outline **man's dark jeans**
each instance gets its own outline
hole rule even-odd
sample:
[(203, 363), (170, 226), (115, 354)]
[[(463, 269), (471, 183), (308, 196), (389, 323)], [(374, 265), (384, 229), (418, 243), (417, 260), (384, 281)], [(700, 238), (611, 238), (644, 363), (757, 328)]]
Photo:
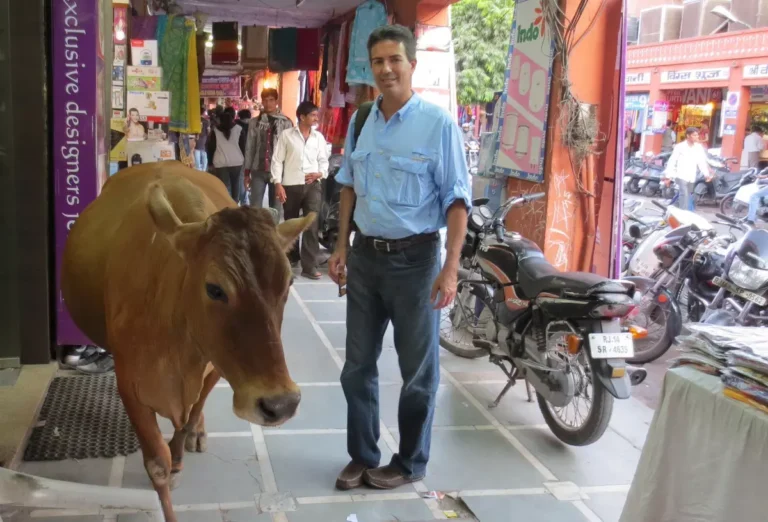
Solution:
[[(322, 189), (320, 181), (311, 184), (293, 185), (283, 186), (286, 193), (286, 200), (283, 206), (285, 220), (298, 218), (301, 210), (305, 216), (314, 211), (319, 214), (322, 200)], [(288, 255), (292, 263), (300, 261), (303, 273), (314, 274), (317, 270), (317, 261), (320, 249), (318, 231), (317, 218), (312, 225), (302, 233), (300, 246), (298, 240)]]
[(239, 195), (240, 178), (242, 174), (242, 166), (237, 166), (233, 167), (221, 167), (215, 169), (216, 176), (223, 182), (231, 196), (236, 202), (239, 201)]
[(379, 467), (381, 454), (377, 444), (380, 435), (378, 375), (377, 362), (382, 350), (383, 337), (390, 319), (394, 327), (394, 337), (403, 383), (399, 400), (398, 421), (400, 436), (399, 452), (392, 457), (392, 464), (398, 467), (411, 479), (425, 476), (429, 455), (436, 394), (439, 381), (439, 313), (430, 302), (431, 287), (439, 271), (439, 240), (424, 242), (394, 253), (382, 252), (363, 242), (358, 235), (349, 253), (347, 264), (347, 316), (346, 361), (340, 378), (348, 406), (347, 435), (348, 452), (353, 461), (371, 467)]
[(255, 208), (262, 208), (264, 196), (268, 190), (268, 207), (277, 209), (281, 218), (283, 211), (282, 204), (276, 198), (275, 189), (275, 185), (269, 182), (271, 173), (263, 171), (251, 171), (250, 200), (251, 206)]

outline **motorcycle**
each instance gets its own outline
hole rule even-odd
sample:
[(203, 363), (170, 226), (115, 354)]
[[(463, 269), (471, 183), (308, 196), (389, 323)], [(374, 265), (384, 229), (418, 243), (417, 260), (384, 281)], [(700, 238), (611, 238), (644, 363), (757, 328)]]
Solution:
[(627, 368), (626, 359), (634, 354), (634, 340), (644, 334), (640, 328), (623, 328), (619, 321), (634, 308), (632, 283), (607, 279), (590, 273), (560, 272), (546, 260), (540, 248), (533, 242), (505, 229), (504, 218), (511, 208), (542, 198), (543, 193), (511, 197), (493, 213), (487, 206), (488, 198), (475, 200), (468, 219), (468, 230), (462, 250), (456, 298), (452, 307), (444, 311), (443, 319), (448, 326), (440, 332), (440, 345), (458, 356), (475, 358), (485, 355), (507, 375), (508, 382), (491, 407), (495, 407), (518, 379), (524, 379), (536, 392), (539, 408), (549, 428), (563, 443), (579, 446), (591, 444), (602, 436), (610, 420), (614, 398), (629, 399), (631, 386), (642, 382), (647, 374), (643, 368)]
[[(756, 229), (749, 229), (746, 233), (727, 253), (722, 274), (714, 278), (713, 282), (719, 289), (713, 300), (708, 304), (703, 319), (703, 323), (727, 326), (768, 326), (768, 230)], [(718, 217), (738, 227), (743, 225), (719, 213)]]
[(651, 165), (642, 173), (639, 185), (642, 195), (649, 197), (654, 197), (658, 195), (662, 195), (662, 183), (664, 167), (663, 166)]
[[(759, 172), (759, 174), (752, 174), (744, 177), (739, 185), (732, 190), (729, 194), (724, 197), (720, 204), (720, 213), (730, 218), (737, 219), (742, 219), (746, 217), (748, 213), (749, 203), (752, 195), (758, 190), (768, 185), (768, 180), (762, 179), (758, 179), (758, 176), (764, 176), (768, 175), (768, 167)], [(768, 222), (768, 197), (762, 198), (756, 216)]]
[(465, 143), (465, 152), (466, 160), (470, 175), (475, 175), (478, 173), (479, 163), (479, 149), (480, 151), (479, 143), (473, 138), (466, 142)]
[(661, 227), (666, 226), (666, 222), (657, 216), (640, 216), (639, 211), (644, 208), (643, 202), (639, 200), (624, 201), (622, 249), (622, 273), (627, 272), (629, 261), (637, 247), (644, 241), (646, 237), (657, 230)]
[(715, 171), (714, 176), (710, 181), (706, 181), (705, 177), (700, 175), (695, 183), (693, 191), (693, 200), (696, 205), (705, 204), (710, 204), (717, 205), (728, 195), (743, 184), (743, 178), (757, 175), (757, 169), (751, 168), (735, 172), (731, 172), (727, 166), (728, 160), (710, 157), (708, 163)]

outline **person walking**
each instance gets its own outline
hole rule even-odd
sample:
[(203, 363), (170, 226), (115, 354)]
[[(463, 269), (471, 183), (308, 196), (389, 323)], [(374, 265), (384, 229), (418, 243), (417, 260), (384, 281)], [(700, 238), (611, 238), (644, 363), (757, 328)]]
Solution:
[(764, 132), (761, 127), (757, 125), (752, 125), (751, 132), (744, 140), (744, 150), (747, 155), (747, 168), (756, 168), (759, 166), (760, 156), (763, 150), (765, 150), (765, 143), (763, 137)]
[(218, 126), (214, 128), (209, 138), (208, 149), (213, 153), (213, 165), (216, 175), (224, 184), (233, 199), (238, 201), (241, 170), (243, 166), (244, 158), (239, 145), (240, 134), (242, 130), (240, 126), (236, 125), (230, 112), (225, 111), (220, 116)]
[[(276, 197), (283, 205), (285, 219), (298, 218), (301, 210), (306, 216), (311, 212), (319, 213), (322, 199), (322, 180), (328, 176), (329, 162), (327, 144), (322, 134), (313, 128), (318, 123), (318, 107), (311, 102), (303, 101), (297, 109), (298, 126), (283, 131), (279, 136), (271, 164), (271, 181), (275, 186)], [(289, 254), (289, 259), (294, 266), (301, 262), (302, 276), (315, 280), (320, 279), (321, 274), (317, 269), (317, 262), (319, 251), (318, 225), (316, 220), (312, 226), (304, 231), (301, 238), (301, 246), (295, 243)]]
[[(471, 205), (468, 171), (463, 151), (461, 130), (448, 113), (412, 91), (412, 78), (416, 64), (416, 43), (413, 33), (401, 25), (381, 26), (372, 32), (367, 43), (372, 73), (381, 95), (372, 106), (356, 144), (354, 140), (355, 116), (349, 126), (342, 167), (334, 179), (342, 185), (338, 244), (329, 261), (329, 275), (336, 283), (347, 283), (346, 338), (346, 359), (340, 379), (347, 402), (347, 449), (351, 460), (337, 478), (336, 487), (345, 490), (365, 485), (386, 490), (424, 478), (430, 453), (431, 433), (439, 375), (439, 310), (453, 302), (456, 292), (460, 250), (465, 237), (467, 218)], [(403, 381), (398, 407), (399, 449), (388, 464), (380, 467), (379, 432), (379, 400), (377, 360), (382, 350), (383, 335), (390, 320), (394, 328), (394, 340)], [(441, 270), (439, 230), (447, 225), (446, 258)], [(351, 217), (358, 228), (352, 247), (348, 248)]]
[(278, 93), (276, 89), (268, 88), (263, 90), (261, 94), (263, 109), (257, 118), (251, 118), (249, 122), (245, 150), (245, 189), (250, 188), (250, 197), (251, 205), (257, 208), (262, 208), (265, 191), (268, 191), (269, 206), (281, 212), (282, 206), (275, 197), (275, 185), (270, 183), (271, 175), (271, 161), (279, 135), (285, 130), (293, 127), (293, 122), (281, 112), (278, 106)]
[(706, 151), (700, 142), (698, 129), (694, 127), (686, 128), (686, 140), (679, 143), (675, 146), (667, 164), (665, 175), (670, 178), (676, 179), (679, 191), (678, 207), (684, 210), (695, 210), (695, 204), (693, 198), (693, 191), (697, 178), (697, 173), (701, 171), (708, 183), (714, 176), (708, 164)]
[(207, 144), (210, 131), (210, 121), (207, 115), (205, 108), (201, 106), (201, 131), (196, 140), (194, 154), (196, 169), (205, 172), (208, 170), (208, 155), (206, 152)]
[(661, 152), (664, 153), (672, 151), (675, 145), (677, 136), (674, 127), (672, 120), (667, 120), (665, 129), (663, 133), (662, 142)]

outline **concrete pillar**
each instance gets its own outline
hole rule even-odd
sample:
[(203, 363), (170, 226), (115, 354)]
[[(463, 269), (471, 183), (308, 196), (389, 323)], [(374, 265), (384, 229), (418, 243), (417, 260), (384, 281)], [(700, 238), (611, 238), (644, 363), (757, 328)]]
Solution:
[[(743, 148), (743, 144), (747, 133), (746, 129), (749, 119), (750, 87), (744, 85), (743, 74), (743, 67), (732, 67), (727, 90), (726, 97), (723, 102), (723, 106), (726, 106), (727, 92), (740, 92), (740, 98), (736, 119), (725, 119), (724, 111), (722, 115), (725, 124), (736, 124), (736, 129), (735, 135), (729, 136), (723, 136), (722, 147), (722, 155), (725, 157), (735, 157), (740, 159)], [(736, 164), (733, 168), (738, 169), (740, 164)]]

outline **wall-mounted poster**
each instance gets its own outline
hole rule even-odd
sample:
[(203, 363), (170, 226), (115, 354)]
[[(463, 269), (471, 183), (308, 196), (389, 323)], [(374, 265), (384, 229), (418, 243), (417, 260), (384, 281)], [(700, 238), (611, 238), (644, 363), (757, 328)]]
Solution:
[(139, 121), (151, 121), (161, 123), (168, 123), (170, 120), (170, 93), (167, 91), (158, 91), (154, 92), (146, 91), (127, 91), (126, 110), (130, 112), (135, 111), (139, 114)]
[(162, 91), (162, 67), (134, 66), (130, 66), (126, 68), (126, 80), (127, 90), (132, 91)]
[(553, 47), (550, 35), (551, 29), (546, 26), (542, 11), (542, 0), (518, 0), (516, 4), (510, 42), (504, 91), (502, 96), (501, 129), (496, 140), (495, 153), (492, 169), (494, 173), (541, 183), (543, 179), (543, 169), (553, 53)]

